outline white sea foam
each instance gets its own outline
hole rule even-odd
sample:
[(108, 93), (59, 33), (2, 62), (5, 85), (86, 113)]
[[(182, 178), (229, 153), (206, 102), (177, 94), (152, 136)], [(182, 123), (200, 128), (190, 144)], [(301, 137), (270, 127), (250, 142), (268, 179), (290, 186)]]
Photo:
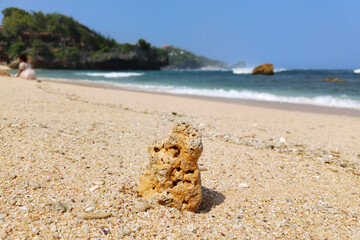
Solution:
[(241, 91), (235, 90), (213, 89), (198, 89), (183, 87), (162, 86), (144, 85), (122, 84), (118, 85), (126, 88), (155, 92), (159, 92), (175, 94), (214, 97), (233, 99), (250, 100), (263, 101), (284, 103), (301, 104), (321, 106), (330, 107), (345, 108), (354, 109), (360, 109), (360, 101), (357, 101), (349, 99), (344, 96), (340, 98), (329, 96), (306, 97), (302, 96), (281, 96), (273, 94), (268, 93), (251, 91), (245, 90)]
[(288, 70), (284, 68), (280, 68), (278, 69), (274, 69), (275, 74), (276, 73), (279, 72), (283, 72)]
[[(254, 68), (249, 67), (247, 68), (236, 68), (232, 69), (234, 74), (251, 74)], [(276, 73), (286, 71), (288, 70), (284, 68), (280, 68), (278, 69), (274, 69), (275, 74)]]
[(234, 68), (233, 71), (234, 74), (251, 74), (253, 70), (253, 68)]
[(38, 77), (39, 80), (45, 80), (56, 81), (71, 82), (95, 82), (93, 81), (92, 81), (88, 79), (75, 79), (77, 80), (66, 78), (62, 78), (46, 77)]
[[(164, 86), (129, 84), (120, 84), (115, 82), (103, 81), (93, 81), (86, 79), (78, 79), (74, 82), (93, 82), (109, 84), (129, 89), (146, 91), (151, 92), (158, 92), (174, 94), (187, 95), (233, 99), (262, 101), (283, 103), (302, 104), (329, 107), (356, 109), (360, 110), (360, 101), (352, 100), (348, 98), (345, 95), (341, 97), (325, 96), (308, 97), (302, 96), (284, 96), (268, 93), (245, 90), (240, 91), (236, 90), (212, 89), (200, 89), (184, 87)], [(56, 78), (43, 78), (45, 79), (63, 81), (75, 81), (70, 79)]]
[(96, 77), (114, 78), (120, 78), (127, 77), (140, 76), (144, 75), (144, 73), (128, 72), (105, 72), (99, 73), (95, 72), (85, 73), (87, 72), (83, 72), (81, 73), (75, 73), (78, 75), (82, 75)]
[(355, 69), (354, 72), (355, 73), (360, 74), (360, 67), (359, 69)]
[(164, 70), (161, 71), (181, 72), (210, 72), (208, 71), (213, 72), (223, 72), (232, 71), (232, 69), (220, 68), (214, 68), (202, 67), (204, 68), (188, 69), (176, 69)]

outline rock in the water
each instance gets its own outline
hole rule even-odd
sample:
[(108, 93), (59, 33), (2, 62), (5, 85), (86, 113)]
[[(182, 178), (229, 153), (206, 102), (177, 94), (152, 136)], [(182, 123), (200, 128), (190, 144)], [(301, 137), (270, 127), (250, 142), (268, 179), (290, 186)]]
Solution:
[(335, 78), (330, 77), (326, 78), (322, 81), (329, 82), (346, 82), (346, 80), (338, 78)]
[(11, 76), (7, 71), (3, 70), (0, 69), (0, 76), (6, 76), (10, 77)]
[(203, 150), (202, 139), (201, 132), (190, 123), (185, 121), (179, 121), (174, 127), (170, 135), (163, 141), (157, 141), (154, 145), (149, 147), (148, 151), (150, 155), (149, 163), (146, 170), (140, 178), (140, 182), (138, 188), (139, 195), (148, 200), (154, 200), (163, 205), (176, 208), (180, 210), (185, 209), (191, 211), (196, 211), (202, 200), (201, 183), (200, 173), (197, 162)]
[(269, 75), (273, 75), (274, 73), (274, 71), (273, 64), (263, 64), (254, 68), (252, 74), (256, 74)]

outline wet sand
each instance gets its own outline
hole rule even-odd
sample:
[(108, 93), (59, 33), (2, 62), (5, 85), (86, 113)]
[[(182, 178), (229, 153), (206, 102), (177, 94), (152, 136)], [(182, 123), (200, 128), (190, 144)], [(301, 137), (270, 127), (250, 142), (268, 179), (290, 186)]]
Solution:
[(158, 95), (175, 96), (194, 99), (200, 99), (210, 101), (229, 103), (236, 104), (258, 107), (265, 108), (270, 108), (283, 110), (294, 111), (335, 115), (349, 116), (354, 117), (360, 117), (360, 110), (343, 108), (329, 107), (312, 105), (302, 104), (297, 104), (276, 102), (262, 101), (251, 100), (231, 99), (222, 98), (191, 95), (175, 94), (171, 94), (159, 92), (149, 92), (138, 90), (133, 89), (129, 89), (122, 87), (110, 84), (90, 82), (68, 81), (50, 80), (46, 79), (42, 79), (42, 81), (61, 83), (66, 84), (70, 84), (80, 86), (85, 86), (98, 88), (109, 89), (114, 89), (126, 91), (138, 92), (154, 94)]
[[(113, 89), (104, 86), (90, 87), (44, 81), (40, 83), (33, 81), (1, 77), (0, 82), (0, 205), (0, 238), (7, 239), (19, 238), (60, 239), (90, 238), (117, 239), (323, 239), (360, 239), (359, 213), (360, 139), (360, 120), (357, 115), (339, 113), (333, 109), (313, 112), (300, 109), (282, 109), (265, 105), (221, 102), (208, 99), (184, 97)], [(192, 122), (202, 131), (204, 151), (199, 161), (204, 192), (204, 203), (197, 213), (183, 212), (151, 203), (150, 210), (136, 191), (139, 178), (148, 163), (147, 148), (153, 140), (165, 138), (177, 120), (187, 120)], [(109, 218), (89, 220), (81, 218), (86, 212), (103, 214), (112, 213)]]

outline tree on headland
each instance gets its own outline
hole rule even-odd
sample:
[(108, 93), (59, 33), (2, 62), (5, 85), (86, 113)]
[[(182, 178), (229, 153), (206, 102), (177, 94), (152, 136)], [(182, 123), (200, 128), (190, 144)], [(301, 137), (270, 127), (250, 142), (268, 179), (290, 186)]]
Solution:
[(149, 50), (151, 46), (151, 44), (147, 42), (143, 39), (139, 39), (137, 44), (141, 49), (145, 50)]
[[(50, 54), (49, 50), (53, 51), (58, 48), (76, 47), (80, 49), (95, 51), (101, 50), (103, 51), (107, 51), (118, 45), (114, 39), (104, 37), (94, 31), (79, 23), (72, 18), (58, 13), (49, 14), (45, 14), (40, 11), (30, 13), (14, 7), (2, 10), (4, 17), (2, 21), (3, 26), (2, 35), (7, 40), (8, 46), (3, 47), (5, 50), (10, 49), (17, 49), (23, 52), (24, 48), (15, 47), (11, 47), (12, 45), (19, 46), (18, 41), (22, 41), (29, 54), (36, 53), (42, 53), (46, 49), (46, 54)], [(8, 57), (13, 58), (13, 55)]]
[(102, 55), (109, 53), (118, 53), (129, 54), (137, 49), (146, 53), (144, 56), (151, 56), (149, 61), (157, 61), (157, 56), (158, 50), (143, 39), (139, 39), (138, 43), (135, 45), (127, 43), (121, 45), (112, 38), (103, 36), (99, 33), (81, 24), (71, 17), (58, 13), (44, 14), (42, 11), (30, 13), (21, 9), (12, 7), (2, 10), (3, 18), (2, 23), (3, 27), (0, 31), (1, 54), (5, 55), (10, 61), (17, 57), (20, 53), (25, 52), (31, 56), (40, 56), (49, 59), (54, 59), (58, 62), (65, 61), (78, 61), (91, 58), (107, 58)]
[(166, 46), (168, 45), (162, 47), (164, 48), (162, 49), (166, 50), (169, 55), (169, 64), (166, 68), (173, 69), (196, 69), (206, 67), (225, 68), (229, 68), (230, 66), (226, 63), (221, 61), (209, 59), (205, 57), (201, 56), (198, 56), (193, 53), (189, 51), (172, 46)]

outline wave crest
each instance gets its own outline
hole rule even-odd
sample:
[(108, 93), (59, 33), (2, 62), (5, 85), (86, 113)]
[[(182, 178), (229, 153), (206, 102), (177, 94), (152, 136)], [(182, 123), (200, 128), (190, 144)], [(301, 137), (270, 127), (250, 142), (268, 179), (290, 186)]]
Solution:
[(355, 69), (354, 72), (355, 73), (360, 74), (360, 67), (359, 69)]
[(225, 98), (230, 99), (251, 100), (260, 101), (275, 102), (284, 103), (301, 104), (321, 106), (328, 107), (345, 108), (354, 109), (360, 109), (360, 102), (346, 98), (346, 96), (342, 97), (322, 96), (311, 97), (299, 96), (294, 97), (290, 96), (284, 96), (261, 92), (257, 92), (253, 91), (245, 90), (240, 91), (236, 90), (212, 89), (198, 89), (182, 87), (163, 86), (145, 85), (123, 84), (116, 84), (126, 88), (146, 91), (153, 92), (160, 92), (173, 94), (188, 95), (211, 97)]
[[(250, 68), (250, 67), (248, 68), (236, 68), (232, 69), (234, 75), (235, 74), (252, 74), (252, 72), (254, 68)], [(280, 68), (278, 69), (274, 69), (275, 74), (276, 73), (286, 71), (288, 70), (284, 68)]]
[(92, 72), (94, 73), (75, 73), (78, 75), (82, 75), (94, 77), (98, 77), (113, 78), (120, 78), (127, 77), (140, 76), (144, 75), (144, 73), (128, 72), (112, 72), (96, 73)]
[(232, 69), (234, 74), (251, 74), (253, 70), (253, 68), (236, 68)]

